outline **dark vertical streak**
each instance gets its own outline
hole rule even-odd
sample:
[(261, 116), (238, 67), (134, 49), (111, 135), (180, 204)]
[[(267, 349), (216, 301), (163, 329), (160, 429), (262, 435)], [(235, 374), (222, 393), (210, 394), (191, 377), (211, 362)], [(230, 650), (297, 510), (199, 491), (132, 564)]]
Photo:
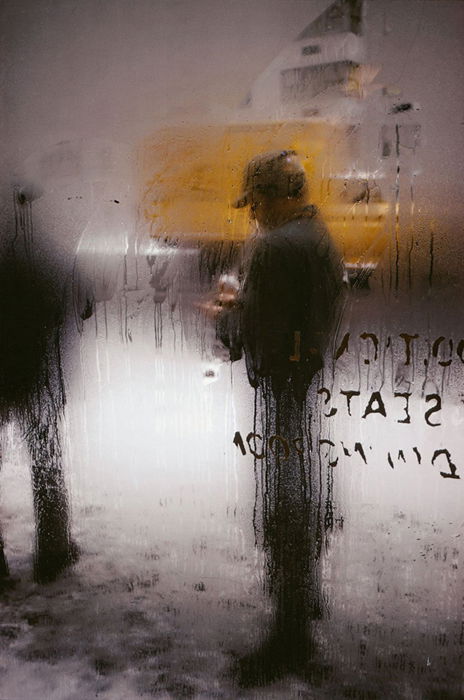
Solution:
[(400, 144), (399, 125), (395, 124), (396, 148), (396, 155), (397, 159), (395, 189), (395, 292), (398, 292), (399, 286), (399, 261), (400, 257), (399, 236), (399, 205), (400, 183)]
[(430, 235), (430, 239), (429, 254), (430, 258), (429, 273), (428, 278), (429, 292), (431, 291), (433, 283), (434, 265), (434, 231), (432, 230)]
[(414, 175), (412, 172), (411, 177), (410, 191), (411, 205), (410, 213), (411, 217), (411, 236), (410, 245), (408, 251), (408, 285), (410, 291), (412, 288), (412, 257), (414, 246), (415, 241), (414, 230), (414, 213), (415, 209), (414, 192)]
[(154, 324), (155, 346), (160, 349), (162, 345), (163, 329), (162, 307), (161, 303), (155, 302), (153, 316), (154, 320)]
[(103, 302), (104, 321), (105, 329), (105, 339), (108, 340), (108, 327), (107, 308), (107, 304), (105, 299)]
[[(254, 464), (255, 490), (255, 498), (253, 508), (253, 524), (256, 540), (257, 524), (257, 515), (259, 492), (259, 486), (260, 480), (258, 477), (258, 466), (263, 467), (257, 463), (263, 461), (258, 459), (254, 455)], [(259, 395), (257, 388), (254, 391), (253, 421), (253, 432), (256, 433), (258, 428), (257, 422)], [(261, 484), (262, 482), (262, 473), (261, 475)], [(265, 441), (263, 445), (266, 445)]]

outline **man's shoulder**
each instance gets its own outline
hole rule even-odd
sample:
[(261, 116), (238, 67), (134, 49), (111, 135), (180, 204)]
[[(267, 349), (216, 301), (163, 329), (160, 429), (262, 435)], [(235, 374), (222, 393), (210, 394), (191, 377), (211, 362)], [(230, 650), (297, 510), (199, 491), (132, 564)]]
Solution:
[(255, 236), (247, 242), (245, 259), (253, 261), (254, 265), (267, 267), (280, 266), (285, 260), (287, 265), (305, 262), (309, 264), (311, 260), (318, 259), (322, 261), (330, 259), (332, 264), (338, 264), (340, 257), (328, 228), (319, 214), (315, 206), (311, 205), (303, 210), (301, 214), (273, 229)]
[(331, 239), (330, 234), (324, 222), (317, 211), (316, 207), (312, 206), (307, 208), (301, 215), (283, 224), (279, 227), (269, 232), (266, 237), (267, 243), (274, 247), (280, 247), (284, 248), (288, 245), (299, 248), (314, 248), (323, 243), (330, 243)]

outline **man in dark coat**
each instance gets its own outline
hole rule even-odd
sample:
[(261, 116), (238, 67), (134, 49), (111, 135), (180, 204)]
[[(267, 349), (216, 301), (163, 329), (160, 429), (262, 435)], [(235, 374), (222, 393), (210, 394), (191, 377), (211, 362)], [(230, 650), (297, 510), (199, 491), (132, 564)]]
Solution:
[(322, 616), (320, 565), (326, 507), (331, 505), (326, 490), (329, 475), (323, 475), (315, 453), (311, 451), (310, 420), (316, 406), (308, 391), (315, 374), (323, 367), (323, 357), (334, 331), (342, 298), (343, 280), (341, 259), (315, 206), (308, 203), (308, 185), (304, 169), (293, 150), (262, 154), (253, 159), (246, 168), (242, 194), (234, 206), (248, 206), (257, 231), (246, 243), (238, 288), (231, 284), (224, 286), (218, 300), (218, 331), (235, 360), (244, 352), (250, 384), (256, 389), (255, 416), (265, 415), (260, 427), (255, 424), (253, 434), (268, 448), (256, 456), (257, 493), (261, 494), (259, 534), (267, 554), (268, 586), (274, 602), (274, 620), (259, 649), (240, 660), (240, 681), (245, 684), (255, 684), (289, 672), (312, 675), (314, 671), (314, 643), (313, 622)]
[(308, 186), (304, 169), (293, 151), (278, 151), (261, 155), (250, 161), (245, 172), (243, 194), (235, 203), (236, 207), (249, 206), (257, 231), (245, 245), (241, 289), (237, 296), (229, 295), (225, 302), (225, 312), (219, 318), (220, 335), (231, 348), (234, 360), (244, 349), (250, 383), (256, 388), (262, 378), (271, 379), (274, 392), (279, 392), (290, 382), (296, 395), (303, 399), (314, 374), (323, 366), (323, 355), (334, 326), (342, 294), (342, 263), (329, 234), (314, 205), (308, 204)]

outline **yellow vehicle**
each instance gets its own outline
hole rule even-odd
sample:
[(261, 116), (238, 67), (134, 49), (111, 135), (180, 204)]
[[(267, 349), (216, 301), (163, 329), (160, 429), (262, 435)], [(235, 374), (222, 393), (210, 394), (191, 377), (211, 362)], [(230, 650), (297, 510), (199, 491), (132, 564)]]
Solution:
[(143, 144), (141, 156), (143, 187), (142, 203), (143, 219), (148, 224), (151, 236), (160, 239), (190, 242), (243, 241), (251, 231), (247, 211), (233, 208), (232, 204), (240, 192), (244, 167), (251, 158), (260, 153), (273, 150), (292, 149), (298, 153), (307, 172), (310, 184), (311, 201), (317, 205), (343, 255), (348, 268), (374, 268), (388, 241), (383, 229), (389, 205), (380, 198), (380, 189), (363, 178), (347, 176), (353, 162), (345, 128), (316, 122), (250, 123), (222, 126), (162, 128)]

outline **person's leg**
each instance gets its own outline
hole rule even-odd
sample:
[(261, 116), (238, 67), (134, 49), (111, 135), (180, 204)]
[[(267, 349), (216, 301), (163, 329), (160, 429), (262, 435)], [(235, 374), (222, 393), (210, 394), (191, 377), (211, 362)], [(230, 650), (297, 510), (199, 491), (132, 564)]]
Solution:
[(295, 399), (291, 386), (287, 385), (275, 397), (275, 421), (276, 433), (288, 442), (288, 455), (284, 442), (282, 447), (276, 445), (276, 453), (269, 455), (271, 506), (268, 510), (268, 548), (270, 564), (271, 585), (275, 601), (276, 629), (285, 641), (289, 643), (289, 652), (295, 661), (302, 660), (310, 649), (309, 624), (312, 619), (319, 618), (321, 614), (320, 565), (320, 530), (318, 526), (321, 510), (321, 485), (312, 463), (309, 447), (309, 434), (310, 426), (305, 424), (305, 407), (302, 401)]
[(9, 578), (9, 570), (6, 558), (4, 552), (4, 545), (3, 536), (0, 530), (0, 588), (1, 586), (1, 582)]
[(305, 673), (314, 655), (312, 621), (321, 617), (322, 605), (320, 566), (323, 509), (323, 486), (320, 472), (312, 462), (310, 451), (310, 426), (305, 403), (298, 398), (288, 382), (278, 391), (272, 391), (263, 383), (257, 393), (257, 402), (263, 410), (262, 426), (263, 444), (267, 445), (267, 454), (255, 465), (261, 502), (256, 505), (261, 511), (260, 517), (261, 537), (267, 556), (268, 587), (274, 603), (273, 623), (260, 647), (240, 662), (240, 679), (243, 684), (264, 682), (289, 672)]
[(77, 548), (70, 537), (69, 506), (62, 466), (62, 453), (59, 430), (59, 422), (62, 405), (60, 394), (56, 395), (47, 387), (36, 393), (29, 403), (26, 420), (26, 434), (31, 460), (31, 468), (36, 534), (34, 564), (34, 576), (38, 582), (47, 582), (55, 579), (64, 568), (77, 560)]

